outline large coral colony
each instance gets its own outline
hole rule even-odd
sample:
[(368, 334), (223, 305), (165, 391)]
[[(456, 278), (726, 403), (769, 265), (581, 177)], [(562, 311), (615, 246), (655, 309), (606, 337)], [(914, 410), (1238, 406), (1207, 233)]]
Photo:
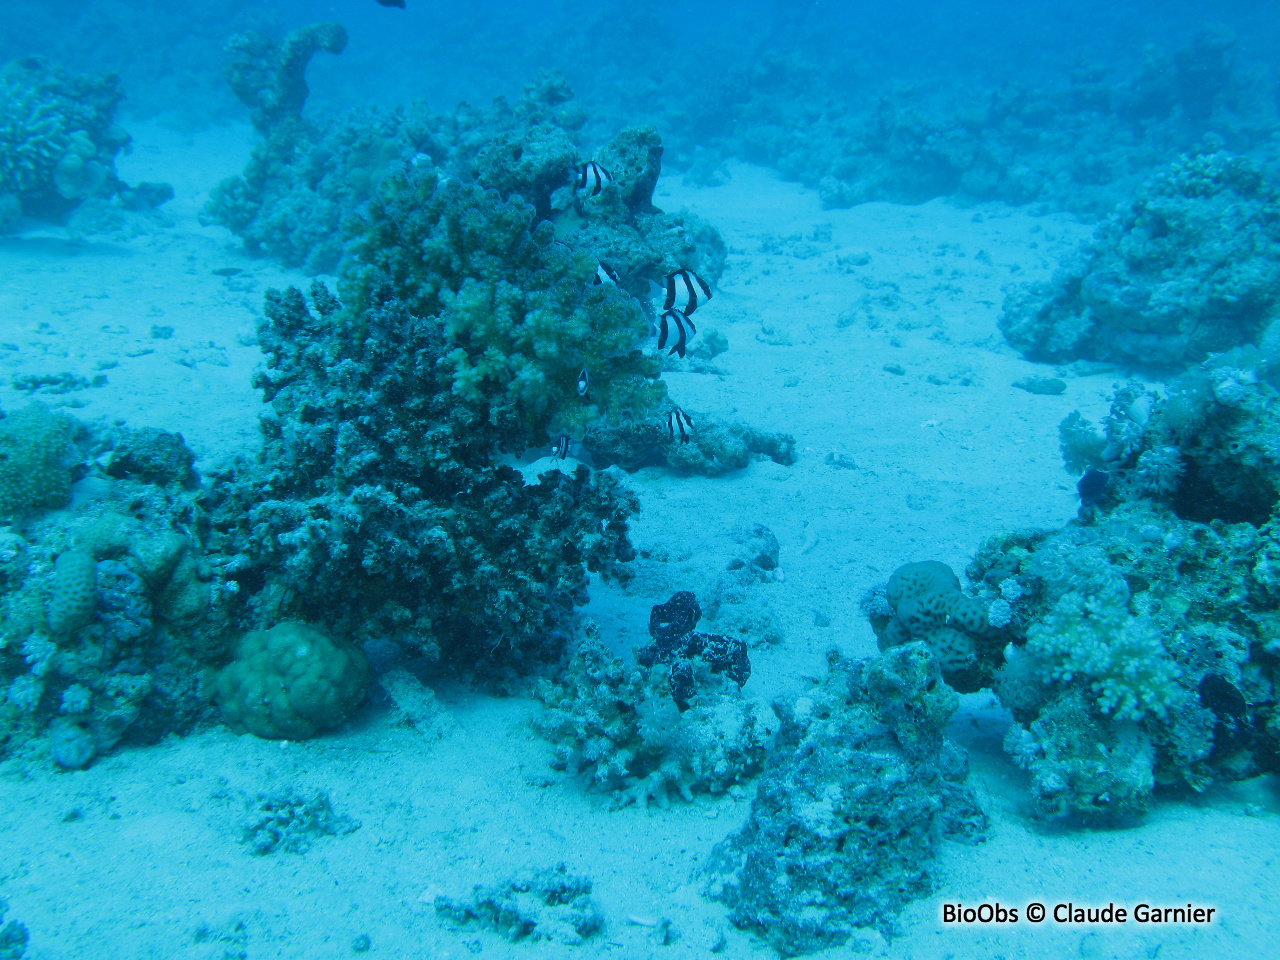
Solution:
[[(147, 744), (214, 719), (266, 739), (309, 739), (351, 718), (375, 678), (398, 703), (416, 682), (402, 666), (431, 664), (487, 685), (529, 681), (556, 767), (622, 805), (663, 808), (701, 793), (754, 799), (745, 825), (717, 846), (706, 867), (706, 894), (788, 956), (842, 943), (861, 925), (889, 932), (905, 903), (930, 891), (939, 841), (980, 842), (987, 821), (968, 785), (966, 753), (945, 734), (962, 694), (991, 689), (1013, 718), (1004, 745), (1027, 782), (1029, 816), (1070, 822), (1109, 823), (1140, 815), (1159, 789), (1199, 791), (1277, 767), (1280, 598), (1280, 333), (1280, 194), (1263, 168), (1208, 135), (1123, 204), (1050, 282), (1011, 290), (1000, 323), (1008, 341), (1032, 360), (1065, 364), (1155, 364), (1172, 375), (1164, 389), (1121, 383), (1100, 426), (1075, 413), (1060, 428), (1065, 467), (1080, 477), (1081, 515), (1062, 529), (1005, 531), (981, 545), (963, 583), (947, 565), (926, 559), (902, 566), (862, 602), (883, 653), (866, 661), (829, 653), (827, 676), (806, 695), (766, 704), (743, 694), (752, 669), (745, 641), (697, 629), (705, 611), (690, 591), (652, 602), (649, 643), (622, 659), (572, 613), (585, 602), (589, 576), (629, 581), (628, 518), (640, 508), (617, 468), (592, 470), (567, 455), (580, 442), (599, 467), (660, 465), (713, 475), (763, 455), (790, 464), (795, 440), (688, 414), (670, 401), (661, 371), (691, 351), (695, 312), (712, 297), (727, 251), (713, 226), (653, 206), (664, 146), (653, 126), (628, 126), (592, 155), (580, 147), (586, 116), (559, 74), (542, 74), (517, 102), (434, 115), (421, 105), (304, 119), (308, 59), (346, 47), (341, 26), (318, 23), (276, 42), (245, 34), (230, 42), (227, 78), (261, 137), (244, 172), (217, 186), (204, 213), (258, 253), (338, 280), (268, 293), (261, 328), (262, 452), (200, 476), (181, 434), (78, 420), (35, 402), (0, 416), (0, 750), (19, 761), (80, 770), (122, 743)], [(148, 208), (166, 197), (161, 185), (124, 186), (111, 162), (128, 137), (114, 125), (115, 81), (72, 78), (35, 59), (0, 75), (0, 219)], [(589, 881), (557, 867), (436, 905), (443, 919), (576, 943), (602, 928)], [(245, 836), (254, 853), (306, 850), (311, 834), (344, 835), (359, 826), (332, 812), (325, 795), (263, 797)], [(553, 439), (555, 456), (528, 480), (513, 464)], [(771, 578), (774, 543), (741, 572)]]

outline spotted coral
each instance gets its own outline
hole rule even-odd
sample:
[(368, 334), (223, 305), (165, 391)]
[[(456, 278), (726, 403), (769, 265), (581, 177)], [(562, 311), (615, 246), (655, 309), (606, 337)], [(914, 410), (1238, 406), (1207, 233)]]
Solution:
[(37, 402), (0, 418), (0, 518), (18, 518), (38, 508), (63, 506), (69, 498), (71, 482), (70, 460), (73, 454), (74, 425), (70, 418)]
[(962, 593), (958, 579), (949, 567), (939, 561), (924, 561), (902, 565), (891, 576), (884, 594), (890, 613), (887, 619), (873, 621), (881, 650), (917, 641), (926, 642), (937, 658), (948, 681), (960, 689), (977, 689), (992, 667), (990, 652), (992, 630), (986, 603)]

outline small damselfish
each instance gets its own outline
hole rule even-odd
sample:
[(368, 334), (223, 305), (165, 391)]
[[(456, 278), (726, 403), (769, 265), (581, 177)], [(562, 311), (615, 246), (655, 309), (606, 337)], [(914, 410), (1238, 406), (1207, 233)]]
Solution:
[(589, 386), (589, 376), (587, 368), (584, 366), (579, 373), (577, 381), (577, 392), (580, 397), (585, 396)]
[(613, 269), (603, 262), (599, 261), (596, 273), (592, 283), (596, 285), (608, 284), (615, 285), (619, 282), (619, 276)]
[(612, 181), (612, 176), (595, 161), (591, 160), (584, 163), (576, 169), (574, 184), (574, 193), (584, 193), (589, 197), (594, 197), (600, 194), (604, 186)]
[(689, 415), (676, 405), (668, 414), (667, 423), (671, 440), (675, 441), (678, 433), (680, 443), (687, 443), (690, 439), (690, 431), (693, 426), (693, 422)]
[[(664, 277), (665, 285), (665, 296), (663, 311), (678, 310), (686, 316), (690, 315), (696, 310), (700, 303), (711, 298), (712, 294), (708, 284), (692, 270), (682, 268)], [(701, 294), (702, 301), (698, 299)]]
[(668, 309), (660, 316), (658, 349), (662, 350), (666, 345), (670, 331), (670, 326), (674, 324), (677, 338), (670, 350), (669, 354), (676, 354), (681, 358), (685, 358), (689, 334), (696, 334), (696, 328), (692, 320), (688, 315), (672, 309)]

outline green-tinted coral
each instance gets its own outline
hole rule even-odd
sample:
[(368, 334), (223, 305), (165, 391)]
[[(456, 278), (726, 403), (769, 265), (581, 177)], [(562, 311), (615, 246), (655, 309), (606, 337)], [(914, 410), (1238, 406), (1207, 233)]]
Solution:
[(368, 681), (368, 666), (363, 654), (351, 644), (333, 639), (308, 624), (283, 623), (265, 631), (254, 631), (239, 640), (233, 661), (219, 672), (216, 682), (216, 697), (228, 726), (237, 732), (249, 732), (266, 739), (306, 739), (342, 722), (363, 699)]
[[(587, 571), (626, 576), (621, 564), (632, 556), (625, 520), (638, 506), (612, 476), (550, 472), (532, 485), (513, 469), (493, 463), (500, 449), (517, 450), (538, 439), (529, 433), (551, 416), (546, 405), (523, 411), (501, 381), (483, 381), (469, 397), (455, 390), (455, 369), (441, 318), (410, 312), (391, 282), (371, 287), (371, 303), (361, 311), (343, 307), (318, 283), (312, 290), (315, 314), (296, 290), (270, 295), (260, 340), (270, 359), (259, 381), (275, 415), (264, 420), (265, 448), (261, 463), (222, 480), (216, 526), (235, 554), (236, 580), (247, 587), (232, 602), (247, 624), (322, 611), (327, 626), (346, 637), (390, 636), (467, 669), (517, 666), (558, 657), (565, 636), (556, 624), (585, 594)], [(483, 235), (482, 205), (471, 208), (470, 229)], [(478, 256), (475, 263), (508, 269), (500, 257)], [(452, 274), (449, 281), (461, 286), (466, 275)], [(461, 255), (453, 267), (469, 269)], [(448, 232), (436, 241), (446, 250)], [(418, 291), (406, 282), (405, 297)]]
[(1067, 593), (1028, 630), (1026, 654), (1041, 660), (1046, 676), (1065, 685), (1080, 680), (1095, 693), (1097, 709), (1118, 719), (1140, 720), (1148, 714), (1162, 718), (1188, 697), (1185, 690), (1176, 682), (1181, 670), (1165, 650), (1158, 628), (1149, 618), (1128, 614), (1128, 588), (1123, 579), (1115, 578), (1112, 591), (1086, 597), (1077, 593)]
[[(452, 391), (468, 403), (493, 405), (497, 421), (519, 427), (521, 443), (540, 442), (548, 429), (579, 431), (599, 416), (613, 422), (654, 412), (666, 393), (657, 377), (660, 363), (639, 350), (649, 326), (639, 303), (614, 285), (590, 283), (596, 267), (591, 260), (553, 243), (550, 226), (532, 227), (533, 210), (517, 199), (502, 201), (497, 194), (428, 174), (385, 180), (370, 208), (368, 226), (351, 243), (352, 264), (340, 289), (350, 316), (359, 316), (393, 291), (414, 315), (440, 318)], [(577, 376), (585, 366), (593, 383), (585, 398), (577, 394)]]
[(70, 496), (73, 425), (69, 418), (38, 403), (33, 403), (20, 410), (4, 415), (0, 422), (0, 518), (16, 519), (38, 508), (62, 506)]

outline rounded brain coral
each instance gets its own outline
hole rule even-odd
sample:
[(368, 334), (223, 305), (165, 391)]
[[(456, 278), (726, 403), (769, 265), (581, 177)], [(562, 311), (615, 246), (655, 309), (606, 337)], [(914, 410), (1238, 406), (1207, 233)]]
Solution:
[(256, 631), (241, 637), (234, 660), (219, 672), (216, 682), (216, 697), (228, 726), (236, 732), (250, 732), (265, 739), (306, 739), (343, 721), (363, 699), (369, 676), (367, 661), (361, 651), (347, 641), (333, 639), (310, 625), (286, 621), (266, 631)]

